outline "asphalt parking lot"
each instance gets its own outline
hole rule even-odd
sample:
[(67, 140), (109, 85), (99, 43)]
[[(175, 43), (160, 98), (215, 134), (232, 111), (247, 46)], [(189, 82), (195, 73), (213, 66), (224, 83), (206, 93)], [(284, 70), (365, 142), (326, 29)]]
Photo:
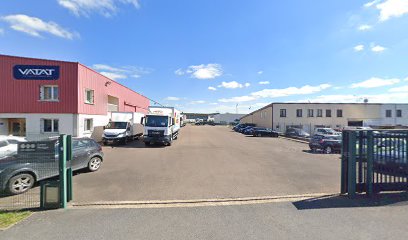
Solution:
[(102, 168), (96, 173), (79, 173), (74, 176), (74, 202), (81, 203), (110, 201), (177, 200), (271, 196), (313, 193), (333, 193), (339, 191), (340, 177), (340, 162), (338, 154), (329, 155), (308, 153), (308, 145), (288, 140), (276, 138), (261, 138), (249, 137), (233, 132), (230, 128), (219, 126), (187, 126), (182, 129), (179, 138), (169, 147), (145, 147), (141, 141), (135, 141), (125, 146), (109, 146), (103, 147), (105, 158)]

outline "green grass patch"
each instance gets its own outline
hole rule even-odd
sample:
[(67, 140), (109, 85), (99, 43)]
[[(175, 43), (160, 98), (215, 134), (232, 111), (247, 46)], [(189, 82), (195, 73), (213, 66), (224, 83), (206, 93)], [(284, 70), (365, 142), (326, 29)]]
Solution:
[(0, 229), (9, 227), (9, 226), (14, 224), (26, 218), (31, 215), (31, 212), (27, 211), (16, 211), (4, 212), (0, 211)]

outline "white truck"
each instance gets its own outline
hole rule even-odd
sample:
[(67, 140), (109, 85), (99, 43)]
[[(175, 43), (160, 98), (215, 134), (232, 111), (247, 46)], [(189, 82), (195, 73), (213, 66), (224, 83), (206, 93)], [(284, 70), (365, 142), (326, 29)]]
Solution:
[(110, 122), (104, 127), (103, 136), (102, 135), (103, 144), (106, 145), (110, 143), (117, 143), (119, 142), (126, 145), (128, 141), (133, 140), (143, 135), (143, 126), (141, 123), (144, 117), (144, 113), (132, 112), (111, 112)]
[(161, 143), (167, 145), (171, 145), (173, 140), (177, 139), (179, 133), (181, 121), (181, 112), (173, 107), (163, 107), (149, 106), (149, 112), (143, 120), (144, 128), (143, 140), (145, 145), (149, 145), (157, 143)]

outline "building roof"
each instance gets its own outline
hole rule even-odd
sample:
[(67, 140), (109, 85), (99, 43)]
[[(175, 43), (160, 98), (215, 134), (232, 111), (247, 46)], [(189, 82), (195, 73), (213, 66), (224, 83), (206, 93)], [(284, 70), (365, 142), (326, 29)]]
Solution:
[(239, 119), (241, 119), (254, 114), (255, 113), (261, 111), (274, 105), (275, 104), (284, 104), (293, 105), (297, 104), (300, 105), (307, 105), (311, 104), (316, 105), (323, 104), (336, 105), (408, 105), (408, 103), (331, 103), (324, 103), (318, 102), (320, 103), (308, 102), (274, 102), (252, 112), (247, 114), (244, 116)]

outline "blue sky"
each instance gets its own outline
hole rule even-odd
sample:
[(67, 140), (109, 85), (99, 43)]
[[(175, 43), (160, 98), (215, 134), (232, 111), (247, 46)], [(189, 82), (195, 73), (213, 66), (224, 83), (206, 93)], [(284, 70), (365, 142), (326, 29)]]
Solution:
[(0, 2), (0, 53), (12, 55), (72, 61), (78, 61), (163, 104), (176, 106), (184, 111), (207, 112), (235, 112), (237, 104), (239, 113), (246, 113), (272, 102), (300, 101), (321, 102), (361, 102), (365, 97), (371, 102), (408, 102), (408, 27), (408, 0), (358, 0), (308, 1), (296, 0), (282, 1), (260, 0), (249, 1), (237, 0), (170, 0), (16, 0)]

